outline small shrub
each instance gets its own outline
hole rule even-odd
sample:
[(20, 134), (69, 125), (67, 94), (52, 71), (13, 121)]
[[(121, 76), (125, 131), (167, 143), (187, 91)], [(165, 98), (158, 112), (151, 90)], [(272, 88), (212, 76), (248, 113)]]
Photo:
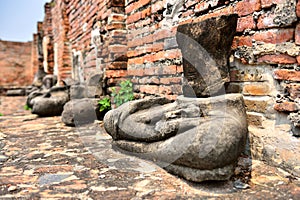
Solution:
[(31, 108), (26, 104), (25, 106), (24, 104), (24, 109), (27, 110), (31, 110)]
[(132, 82), (129, 80), (124, 80), (126, 81), (122, 81), (119, 85), (120, 85), (120, 90), (118, 91), (117, 92), (116, 88), (112, 88), (112, 92), (111, 96), (115, 97), (114, 98), (113, 102), (115, 103), (117, 107), (121, 105), (126, 102), (130, 101), (134, 99), (133, 86)]
[(0, 112), (0, 116), (3, 116), (2, 112), (1, 114)]
[(111, 105), (110, 98), (106, 97), (104, 98), (99, 101), (98, 102), (100, 106), (100, 110), (99, 108), (100, 112), (102, 112), (107, 111), (111, 109)]

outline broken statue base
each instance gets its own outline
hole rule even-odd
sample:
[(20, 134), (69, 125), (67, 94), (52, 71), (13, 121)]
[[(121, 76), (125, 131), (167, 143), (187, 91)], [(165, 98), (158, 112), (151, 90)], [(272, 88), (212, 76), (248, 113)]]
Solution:
[(173, 103), (166, 99), (160, 97), (138, 100), (126, 103), (115, 109), (108, 112), (104, 118), (104, 125), (107, 132), (111, 135), (114, 140), (113, 145), (120, 150), (155, 162), (163, 168), (172, 173), (188, 180), (198, 182), (210, 180), (228, 180), (233, 174), (238, 158), (245, 148), (247, 138), (248, 128), (245, 108), (243, 98), (241, 94), (229, 94), (206, 98), (189, 98), (181, 96)]

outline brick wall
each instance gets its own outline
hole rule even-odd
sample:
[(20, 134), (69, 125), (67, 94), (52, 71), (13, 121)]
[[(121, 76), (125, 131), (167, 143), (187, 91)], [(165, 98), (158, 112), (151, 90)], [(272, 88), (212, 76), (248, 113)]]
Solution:
[[(104, 72), (106, 79), (107, 92), (121, 80), (130, 78), (134, 84), (134, 90), (137, 97), (143, 97), (147, 95), (158, 95), (173, 99), (181, 93), (182, 77), (182, 57), (175, 38), (177, 26), (181, 24), (196, 22), (212, 17), (234, 13), (239, 16), (238, 21), (237, 32), (232, 45), (232, 55), (230, 59), (230, 83), (226, 89), (227, 92), (238, 92), (244, 95), (250, 123), (259, 126), (263, 126), (265, 120), (269, 119), (275, 121), (280, 112), (286, 113), (299, 111), (299, 87), (300, 77), (299, 70), (300, 58), (299, 54), (300, 36), (300, 2), (293, 0), (145, 0), (86, 0), (53, 0), (45, 9), (44, 27), (47, 27), (47, 19), (52, 18), (52, 33), (44, 28), (44, 37), (48, 35), (52, 39), (54, 56), (54, 73), (58, 73), (59, 79), (73, 76), (76, 80), (85, 81), (90, 74)], [(48, 14), (51, 9), (51, 16)]]
[(0, 40), (0, 72), (1, 70), (0, 77), (0, 87), (7, 88), (15, 86), (23, 86), (30, 85), (32, 81), (33, 77), (32, 73), (31, 56), (31, 52), (32, 42), (16, 42), (6, 41)]
[(141, 94), (161, 94), (170, 98), (174, 98), (180, 93), (181, 75), (181, 56), (174, 37), (178, 24), (197, 22), (207, 18), (234, 13), (239, 16), (236, 36), (232, 45), (232, 55), (230, 59), (230, 71), (231, 81), (226, 92), (238, 92), (244, 95), (250, 123), (262, 127), (266, 119), (277, 120), (278, 111), (286, 113), (299, 111), (299, 83), (300, 79), (299, 66), (300, 40), (299, 34), (300, 26), (298, 20), (300, 7), (296, 0), (233, 0), (229, 1), (221, 0), (196, 0), (181, 1), (167, 0), (163, 1), (153, 0), (142, 0), (138, 1), (128, 0), (126, 8), (128, 36), (128, 73), (135, 83), (135, 91)]

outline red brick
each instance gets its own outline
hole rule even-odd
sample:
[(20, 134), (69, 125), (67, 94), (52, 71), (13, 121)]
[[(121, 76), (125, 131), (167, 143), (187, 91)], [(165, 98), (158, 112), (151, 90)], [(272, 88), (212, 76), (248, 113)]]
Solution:
[(146, 75), (158, 75), (159, 73), (159, 67), (151, 67), (149, 68), (145, 68), (144, 73)]
[(134, 65), (135, 64), (139, 65), (137, 64), (143, 64), (144, 62), (144, 58), (143, 57), (139, 57), (137, 58), (133, 58), (128, 60), (128, 65), (132, 65), (133, 64)]
[(184, 24), (187, 23), (203, 21), (204, 20), (212, 17), (216, 17), (224, 15), (233, 14), (234, 12), (234, 7), (232, 6), (228, 6), (214, 12), (204, 15), (202, 15), (197, 18), (193, 20), (194, 19), (189, 19), (180, 23), (180, 24)]
[(299, 110), (299, 106), (294, 102), (284, 102), (282, 103), (277, 103), (274, 105), (274, 109), (281, 112), (294, 112)]
[(113, 22), (115, 23), (108, 24), (106, 27), (107, 30), (112, 30), (121, 29), (125, 29), (125, 24), (123, 23), (117, 22)]
[(298, 0), (296, 8), (296, 13), (298, 18), (300, 18), (300, 1)]
[(288, 28), (290, 29), (276, 29), (265, 31), (258, 32), (254, 34), (252, 38), (257, 41), (261, 41), (262, 42), (276, 44), (291, 41), (289, 40), (293, 40), (294, 34), (294, 29)]
[(268, 13), (263, 14), (258, 18), (257, 27), (258, 29), (262, 29), (274, 27), (278, 27), (279, 26), (274, 24), (274, 19), (278, 16), (272, 13), (268, 12)]
[(256, 27), (256, 23), (253, 18), (252, 15), (250, 15), (248, 16), (239, 18), (238, 20), (237, 27), (237, 32), (242, 32), (247, 29), (255, 29)]
[(149, 77), (147, 76), (145, 77), (139, 78), (139, 79), (138, 83), (141, 84), (149, 84), (154, 85), (152, 84), (159, 85), (160, 81), (158, 77), (158, 76)]
[(173, 91), (172, 87), (170, 86), (159, 86), (159, 94), (165, 94), (169, 95), (174, 94)]
[(243, 46), (247, 46), (252, 47), (252, 40), (250, 36), (235, 36), (233, 41), (232, 48), (235, 49), (238, 47)]
[(276, 69), (278, 70), (274, 70), (274, 78), (280, 80), (299, 81), (300, 81), (300, 71), (291, 70), (283, 69)]
[(127, 76), (127, 70), (106, 70), (106, 77), (108, 78), (112, 78), (123, 77)]
[(198, 3), (196, 2), (198, 1), (192, 0), (187, 0), (185, 3), (185, 7), (188, 8)]
[(178, 73), (177, 72), (177, 66), (175, 65), (172, 65), (168, 66), (164, 66), (163, 69), (163, 74), (170, 74), (170, 75)]
[(33, 76), (36, 71), (32, 72), (34, 66), (32, 66), (33, 62), (37, 63), (38, 66), (40, 64), (38, 58), (36, 54), (34, 54), (32, 58), (32, 53), (36, 53), (32, 47), (32, 42), (18, 42), (4, 41), (0, 40), (0, 67), (1, 71), (0, 82), (0, 86), (23, 86), (30, 85), (33, 80)]
[(158, 94), (159, 92), (159, 86), (155, 85), (141, 85), (140, 87), (140, 91), (141, 93), (152, 94)]
[(182, 66), (177, 66), (177, 73), (183, 73), (183, 66), (181, 65)]
[(182, 78), (180, 77), (168, 77), (166, 78), (160, 78), (160, 84), (168, 85), (171, 84), (180, 84), (182, 82)]
[(110, 45), (108, 48), (110, 53), (125, 53), (126, 55), (127, 50), (127, 46), (121, 45)]
[(118, 69), (126, 69), (127, 67), (127, 62), (122, 62), (114, 61), (116, 62), (112, 62), (112, 63), (108, 65), (107, 69), (115, 69), (113, 70)]
[(261, 0), (261, 4), (262, 8), (267, 8), (273, 6), (271, 5), (283, 3), (287, 0)]
[[(202, 1), (198, 3), (195, 7), (194, 11), (197, 12), (202, 12), (209, 9), (209, 8), (213, 8), (219, 5), (221, 5), (225, 3), (225, 2), (218, 0), (210, 0), (208, 1)], [(195, 4), (195, 2), (193, 3), (189, 3), (188, 6), (190, 6), (194, 4)]]
[(145, 69), (128, 69), (128, 76), (144, 76), (145, 75), (144, 70)]
[(242, 1), (237, 3), (235, 7), (235, 13), (236, 13), (240, 16), (244, 16), (250, 14), (251, 14), (256, 11), (259, 11), (261, 9), (261, 5), (260, 0), (244, 0)]
[(300, 23), (298, 23), (296, 27), (295, 34), (295, 43), (298, 45), (300, 45)]
[(152, 13), (156, 13), (160, 10), (164, 9), (164, 1), (156, 1), (155, 3), (151, 5), (151, 9)]
[(125, 12), (126, 10), (126, 14), (130, 14), (130, 13), (138, 10), (151, 2), (151, 0), (140, 0), (136, 2), (131, 4), (130, 5), (126, 7)]
[(208, 3), (204, 1), (199, 3), (198, 3), (195, 7), (194, 11), (197, 12), (201, 12), (207, 10), (209, 7), (209, 3)]
[(277, 64), (292, 64), (297, 63), (296, 58), (292, 57), (288, 55), (283, 54), (280, 54), (276, 55), (265, 55), (257, 59), (259, 60), (256, 60), (260, 63), (264, 63)]
[(300, 64), (300, 56), (297, 56), (296, 59), (299, 66)]

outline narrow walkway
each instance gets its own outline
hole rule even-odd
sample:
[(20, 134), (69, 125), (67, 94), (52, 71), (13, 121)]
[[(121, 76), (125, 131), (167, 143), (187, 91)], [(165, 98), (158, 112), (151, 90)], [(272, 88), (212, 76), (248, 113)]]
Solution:
[(100, 122), (83, 127), (67, 127), (60, 121), (60, 117), (40, 118), (23, 109), (25, 102), (25, 97), (1, 97), (0, 113), (4, 114), (0, 119), (0, 199), (90, 199), (101, 200), (130, 199), (134, 200), (145, 199), (266, 199), (300, 199), (300, 181), (282, 170), (265, 165), (258, 161), (252, 161), (252, 168), (250, 188), (244, 190), (234, 189), (232, 181), (215, 183), (203, 183), (199, 184), (187, 182), (166, 172), (152, 163), (113, 150), (110, 144), (111, 138), (105, 132)]

